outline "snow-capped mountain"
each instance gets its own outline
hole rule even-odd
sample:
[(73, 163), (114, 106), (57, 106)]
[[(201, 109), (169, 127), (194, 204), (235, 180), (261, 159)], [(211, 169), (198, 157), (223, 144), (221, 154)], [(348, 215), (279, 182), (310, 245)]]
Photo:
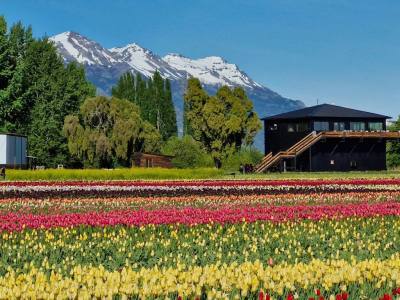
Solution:
[(162, 58), (171, 66), (179, 70), (186, 72), (192, 76), (198, 78), (203, 84), (212, 85), (242, 86), (250, 88), (261, 88), (262, 86), (254, 81), (250, 78), (234, 64), (227, 63), (223, 58), (216, 56), (212, 56), (199, 59), (191, 59), (178, 54), (169, 54)]
[[(54, 43), (59, 53), (66, 63), (76, 61), (84, 66), (88, 79), (94, 83), (98, 90), (99, 94), (110, 94), (112, 86), (114, 86), (122, 74), (126, 72), (139, 73), (148, 78), (157, 70), (162, 77), (170, 79), (175, 107), (177, 112), (178, 127), (182, 129), (183, 111), (183, 96), (188, 78), (192, 76), (198, 78), (209, 93), (215, 93), (220, 86), (227, 85), (231, 87), (238, 86), (245, 88), (249, 97), (253, 102), (256, 111), (260, 117), (284, 112), (304, 107), (303, 102), (285, 98), (253, 80), (235, 64), (229, 63), (219, 56), (213, 56), (197, 59), (193, 59), (177, 54), (171, 54), (161, 57), (149, 50), (134, 43), (121, 47), (116, 47), (109, 49), (104, 48), (98, 43), (74, 32), (65, 32), (49, 38)], [(262, 150), (263, 133), (259, 133), (255, 143)]]
[(168, 78), (172, 80), (178, 80), (186, 78), (187, 74), (173, 67), (156, 55), (151, 52), (150, 50), (143, 48), (138, 45), (133, 43), (134, 44), (129, 44), (123, 47), (119, 47), (111, 48), (110, 51), (114, 54), (116, 58), (128, 64), (137, 72), (141, 73), (147, 77), (151, 77), (157, 69), (163, 78)]
[(109, 51), (96, 42), (90, 40), (84, 37), (77, 33), (73, 32), (65, 32), (54, 36), (50, 38), (56, 45), (59, 52), (61, 54), (65, 61), (76, 61), (82, 64), (89, 65), (94, 65), (111, 66), (119, 61), (114, 58), (114, 54)]

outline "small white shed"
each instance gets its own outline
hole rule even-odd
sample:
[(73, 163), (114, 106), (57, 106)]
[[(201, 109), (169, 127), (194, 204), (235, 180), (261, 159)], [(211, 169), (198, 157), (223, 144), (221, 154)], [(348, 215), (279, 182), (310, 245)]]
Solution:
[(0, 167), (13, 168), (26, 168), (28, 163), (27, 156), (27, 137), (22, 135), (12, 134), (6, 133), (8, 134), (0, 134)]

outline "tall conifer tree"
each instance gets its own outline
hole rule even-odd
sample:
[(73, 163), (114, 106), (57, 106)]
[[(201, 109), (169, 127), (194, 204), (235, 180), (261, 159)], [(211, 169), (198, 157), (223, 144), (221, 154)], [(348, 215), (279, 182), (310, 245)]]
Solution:
[(171, 83), (167, 80), (163, 79), (158, 71), (156, 71), (153, 76), (147, 80), (142, 79), (141, 75), (137, 74), (135, 79), (130, 72), (122, 75), (117, 84), (112, 90), (112, 95), (119, 98), (129, 100), (136, 103), (140, 109), (140, 112), (143, 119), (149, 121), (160, 133), (164, 141), (168, 139), (168, 138), (177, 134), (176, 114), (172, 98)]
[(121, 76), (117, 84), (117, 85), (112, 88), (112, 96), (122, 99), (124, 99), (128, 100), (137, 104), (136, 101), (136, 95), (135, 78), (130, 71)]
[(165, 135), (163, 136), (166, 140), (170, 138), (172, 136), (176, 136), (178, 132), (177, 131), (177, 125), (176, 114), (172, 97), (171, 84), (168, 78), (165, 81), (165, 97), (164, 101), (165, 105), (164, 104), (165, 110)]

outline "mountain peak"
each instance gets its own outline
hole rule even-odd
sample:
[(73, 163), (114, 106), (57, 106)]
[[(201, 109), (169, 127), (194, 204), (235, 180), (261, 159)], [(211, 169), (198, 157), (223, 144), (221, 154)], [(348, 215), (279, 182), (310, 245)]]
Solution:
[(209, 57), (205, 57), (198, 60), (203, 60), (208, 61), (214, 63), (227, 63), (227, 62), (223, 57), (217, 56), (207, 56)]
[(173, 57), (188, 58), (183, 55), (179, 53), (169, 53), (162, 58), (164, 59), (168, 57)]
[(150, 53), (151, 51), (135, 43), (131, 43), (124, 46), (119, 47), (115, 47), (108, 49), (112, 52), (117, 52), (119, 53), (125, 51), (134, 51), (134, 52), (138, 51), (142, 52), (146, 52)]
[(116, 62), (111, 53), (106, 49), (96, 42), (91, 40), (84, 36), (78, 33), (71, 31), (67, 31), (49, 38), (54, 42), (59, 52), (66, 62), (76, 61), (82, 64), (93, 65), (101, 65), (108, 66)]
[(242, 71), (234, 64), (230, 64), (223, 58), (219, 56), (212, 56), (196, 59), (191, 59), (181, 55), (169, 54), (162, 59), (170, 65), (179, 70), (186, 72), (190, 75), (199, 79), (202, 83), (206, 84), (219, 86), (223, 85), (234, 86), (242, 86), (248, 88), (262, 88), (262, 86), (249, 78), (247, 74)]
[(149, 78), (157, 69), (162, 77), (174, 80), (185, 80), (190, 76), (197, 77), (204, 84), (219, 86), (223, 85), (234, 86), (242, 86), (248, 88), (262, 88), (262, 86), (254, 81), (250, 78), (234, 64), (228, 63), (223, 57), (217, 56), (209, 56), (197, 59), (192, 59), (177, 53), (170, 53), (162, 58), (152, 52), (152, 51), (141, 46), (136, 43), (131, 43), (124, 46), (105, 49), (99, 44), (78, 33), (71, 31), (66, 31), (50, 38), (56, 45), (59, 51), (66, 62), (72, 61), (76, 61), (85, 65), (99, 65), (109, 67), (119, 63), (124, 69), (140, 73)]

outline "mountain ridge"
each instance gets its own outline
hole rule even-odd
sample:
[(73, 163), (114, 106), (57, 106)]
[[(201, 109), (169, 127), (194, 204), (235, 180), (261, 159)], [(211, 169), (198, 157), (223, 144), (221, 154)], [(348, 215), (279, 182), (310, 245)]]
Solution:
[[(225, 85), (231, 87), (240, 86), (245, 89), (249, 97), (253, 102), (255, 110), (260, 117), (276, 114), (304, 107), (303, 102), (286, 98), (255, 81), (235, 64), (231, 63), (219, 56), (209, 56), (202, 58), (192, 59), (181, 54), (173, 53), (168, 54), (163, 57), (159, 56), (150, 50), (135, 43), (131, 43), (124, 46), (114, 47), (109, 49), (105, 48), (100, 44), (76, 32), (68, 31), (49, 38), (55, 45), (60, 55), (66, 63), (74, 61), (83, 65), (86, 71), (87, 77), (97, 88), (99, 94), (110, 95), (112, 86), (116, 84), (121, 75), (127, 72), (139, 73), (148, 79), (157, 70), (163, 78), (167, 78), (171, 81), (174, 103), (177, 113), (178, 128), (182, 131), (183, 109), (183, 96), (186, 86), (187, 79), (192, 76), (198, 78), (205, 89), (211, 94), (215, 93), (220, 86)], [(263, 149), (263, 133), (261, 132), (257, 135), (255, 144), (258, 148)]]

